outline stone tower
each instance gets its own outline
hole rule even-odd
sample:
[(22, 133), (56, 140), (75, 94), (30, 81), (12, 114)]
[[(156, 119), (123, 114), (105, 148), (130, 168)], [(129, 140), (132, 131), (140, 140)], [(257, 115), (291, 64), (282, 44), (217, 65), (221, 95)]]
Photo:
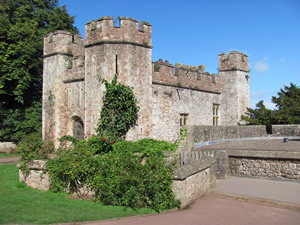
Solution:
[(113, 17), (103, 17), (98, 20), (87, 23), (85, 27), (85, 83), (86, 87), (85, 92), (85, 132), (87, 136), (92, 135), (100, 115), (102, 103), (102, 99), (105, 89), (99, 78), (103, 78), (110, 81), (117, 72), (118, 76), (118, 82), (119, 82), (134, 88), (133, 90), (138, 99), (138, 103), (140, 108), (137, 125), (128, 132), (127, 139), (138, 139), (150, 136), (151, 128), (151, 113), (152, 73), (152, 29), (151, 25), (145, 22), (138, 23), (137, 20), (126, 17), (120, 17), (120, 27), (115, 27)]
[(248, 57), (246, 54), (235, 51), (231, 51), (228, 56), (226, 53), (221, 53), (219, 56), (219, 76), (221, 79), (223, 84), (222, 85), (221, 105), (220, 112), (222, 116), (222, 125), (238, 125), (241, 119), (241, 115), (245, 114), (250, 101), (249, 90), (249, 78)]
[(84, 42), (80, 35), (71, 36), (71, 33), (62, 31), (57, 31), (49, 34), (44, 39), (44, 50), (43, 73), (43, 113), (42, 118), (43, 122), (42, 133), (44, 139), (48, 139), (54, 142), (56, 147), (58, 146), (58, 138), (64, 135), (71, 135), (82, 139), (84, 135), (83, 129), (84, 113)]

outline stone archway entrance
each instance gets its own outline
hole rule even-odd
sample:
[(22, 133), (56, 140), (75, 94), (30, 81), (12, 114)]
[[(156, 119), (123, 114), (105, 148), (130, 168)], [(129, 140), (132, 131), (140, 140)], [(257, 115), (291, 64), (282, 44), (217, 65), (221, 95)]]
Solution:
[(83, 122), (80, 117), (75, 116), (75, 117), (72, 118), (71, 127), (71, 133), (74, 138), (79, 139), (84, 139), (84, 126)]

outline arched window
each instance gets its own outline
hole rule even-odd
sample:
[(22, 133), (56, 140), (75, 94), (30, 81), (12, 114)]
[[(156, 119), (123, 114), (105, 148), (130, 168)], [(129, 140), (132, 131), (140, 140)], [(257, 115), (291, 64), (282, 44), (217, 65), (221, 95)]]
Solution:
[(72, 131), (72, 136), (77, 139), (84, 139), (84, 126), (83, 122), (80, 117), (74, 116), (76, 117), (72, 117), (71, 127)]

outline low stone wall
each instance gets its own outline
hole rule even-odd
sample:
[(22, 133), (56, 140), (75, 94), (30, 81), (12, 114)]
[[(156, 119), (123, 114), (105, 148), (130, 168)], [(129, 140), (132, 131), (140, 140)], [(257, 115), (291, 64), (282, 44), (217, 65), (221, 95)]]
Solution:
[(16, 149), (16, 145), (12, 142), (0, 142), (0, 152), (9, 153), (7, 154), (14, 152)]
[(282, 137), (287, 136), (285, 137), (292, 136), (300, 136), (300, 124), (293, 124), (289, 125), (272, 125), (272, 136), (278, 136)]
[(266, 132), (266, 127), (264, 126), (192, 126), (187, 128), (193, 130), (192, 134), (194, 138), (194, 142), (206, 142), (219, 140), (230, 139), (236, 139), (248, 137), (263, 137), (267, 135)]
[[(202, 195), (208, 191), (210, 187), (214, 186), (216, 182), (216, 176), (213, 165), (214, 163), (214, 157), (210, 156), (206, 156), (206, 157), (202, 159), (188, 165), (177, 168), (174, 172), (173, 189), (175, 195), (177, 199), (181, 200), (181, 208), (185, 207), (193, 202)], [(28, 163), (28, 167), (30, 170), (29, 176), (25, 176), (23, 172), (19, 168), (19, 182), (25, 182), (28, 186), (42, 190), (49, 190), (50, 185), (49, 178), (46, 165), (46, 161), (42, 160), (34, 160)], [(168, 151), (165, 155), (167, 161), (171, 160), (171, 156)]]
[(42, 190), (49, 190), (50, 185), (49, 182), (49, 178), (46, 165), (46, 161), (42, 160), (33, 160), (29, 162), (27, 166), (30, 170), (29, 174), (27, 177), (19, 168), (19, 181), (21, 182), (25, 182), (28, 186)]
[(186, 126), (187, 131), (187, 135), (185, 139), (181, 142), (178, 149), (176, 152), (178, 155), (180, 152), (191, 151), (195, 148), (205, 145), (210, 142), (216, 142), (221, 140), (238, 139), (245, 138), (266, 137), (267, 135), (266, 130), (266, 126), (262, 125), (246, 126), (210, 126), (200, 125), (198, 126)]
[(257, 151), (253, 152), (249, 151), (228, 151), (227, 153), (229, 157), (229, 163), (230, 171), (232, 175), (237, 175), (258, 177), (278, 179), (291, 179), (300, 181), (300, 152), (289, 152), (267, 151)]
[(173, 191), (177, 199), (181, 200), (181, 208), (184, 208), (194, 202), (198, 198), (207, 192), (211, 187), (215, 186), (216, 182), (216, 177), (212, 166), (214, 161), (212, 156), (204, 160), (199, 160), (187, 165), (180, 167), (175, 170), (173, 184)]

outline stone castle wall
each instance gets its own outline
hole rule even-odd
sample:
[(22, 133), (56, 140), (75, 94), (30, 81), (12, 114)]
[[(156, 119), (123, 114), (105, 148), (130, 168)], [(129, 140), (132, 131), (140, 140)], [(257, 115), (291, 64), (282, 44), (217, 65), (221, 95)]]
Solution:
[(186, 88), (194, 90), (202, 91), (212, 93), (220, 93), (220, 86), (217, 74), (212, 75), (207, 72), (204, 72), (203, 68), (199, 66), (199, 68), (193, 67), (186, 68), (185, 66), (175, 65), (175, 67), (167, 61), (163, 62), (161, 59), (158, 61), (153, 63), (152, 74), (152, 84), (156, 84), (169, 86)]
[(128, 133), (126, 139), (132, 140), (150, 137), (174, 142), (179, 136), (180, 125), (179, 120), (182, 115), (186, 115), (188, 125), (213, 125), (213, 104), (219, 105), (219, 120), (218, 125), (238, 125), (241, 116), (249, 105), (248, 58), (244, 53), (232, 52), (228, 55), (224, 53), (219, 56), (219, 75), (206, 73), (204, 66), (194, 67), (182, 66), (178, 63), (174, 66), (161, 60), (152, 64), (152, 26), (146, 22), (139, 23), (134, 19), (126, 17), (120, 17), (120, 27), (115, 27), (113, 17), (102, 17), (96, 21), (92, 21), (86, 24), (85, 31), (85, 41), (78, 35), (72, 36), (69, 32), (59, 31), (48, 34), (44, 40), (43, 104), (43, 137), (51, 140), (58, 146), (57, 138), (66, 135), (72, 135), (77, 137), (86, 138), (94, 134), (99, 119), (105, 88), (100, 79), (112, 80), (113, 76), (117, 73), (119, 82), (132, 87), (137, 98), (140, 109), (137, 124)]

